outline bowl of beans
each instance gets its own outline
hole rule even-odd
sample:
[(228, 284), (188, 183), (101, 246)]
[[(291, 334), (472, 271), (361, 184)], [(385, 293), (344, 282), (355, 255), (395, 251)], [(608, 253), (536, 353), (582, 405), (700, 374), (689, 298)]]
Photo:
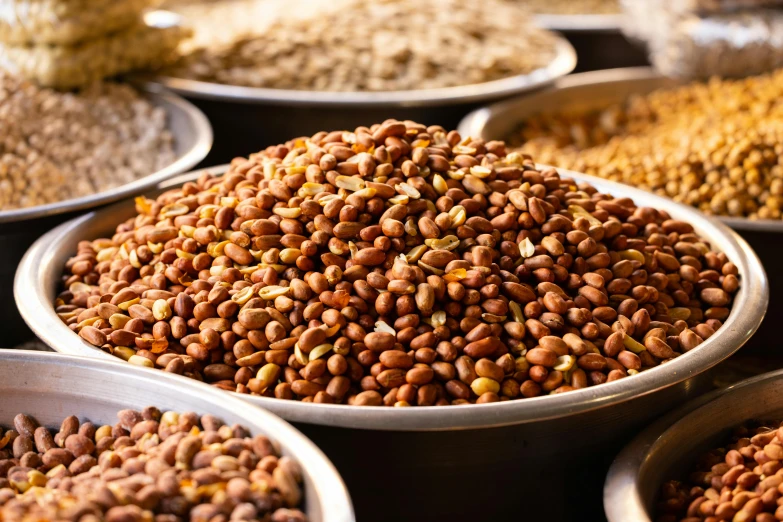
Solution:
[(355, 521), (350, 499), (341, 478), (327, 458), (301, 433), (270, 413), (176, 376), (151, 380), (146, 372), (109, 362), (20, 350), (0, 350), (0, 387), (4, 406), (0, 421), (0, 516), (5, 520), (37, 519), (131, 521), (222, 520), (268, 520), (276, 522), (332, 521), (347, 522)]
[(607, 477), (604, 495), (606, 514), (610, 521), (630, 520), (651, 521), (751, 520), (762, 521), (780, 520), (780, 496), (782, 447), (780, 388), (783, 381), (781, 371), (775, 371), (746, 380), (693, 401), (657, 422), (638, 436), (618, 455)]
[[(605, 447), (667, 408), (701, 391), (708, 369), (740, 348), (760, 324), (768, 300), (765, 274), (752, 250), (727, 227), (687, 207), (623, 185), (537, 166), (531, 157), (507, 151), (503, 142), (474, 140), (440, 127), (393, 120), (349, 131), (324, 132), (268, 148), (224, 167), (192, 173), (166, 183), (159, 191), (74, 220), (41, 239), (21, 263), (16, 284), (17, 303), (32, 329), (56, 351), (115, 360), (196, 379), (271, 409), (309, 433), (357, 486), (376, 470), (355, 464), (356, 452), (367, 452), (383, 470), (382, 484), (411, 480), (417, 492), (385, 515), (398, 518), (408, 508), (418, 518), (470, 509), (479, 517), (500, 516), (516, 508), (515, 498), (464, 508), (448, 495), (477, 466), (485, 465), (501, 476), (523, 462), (536, 471), (523, 481), (584, 480), (559, 468), (601, 472), (600, 453), (589, 449)], [(383, 518), (372, 506), (393, 493), (377, 487), (356, 501), (361, 517)], [(495, 498), (497, 483), (473, 485), (477, 497)], [(567, 516), (568, 503), (553, 504)], [(550, 488), (555, 498), (568, 490)]]

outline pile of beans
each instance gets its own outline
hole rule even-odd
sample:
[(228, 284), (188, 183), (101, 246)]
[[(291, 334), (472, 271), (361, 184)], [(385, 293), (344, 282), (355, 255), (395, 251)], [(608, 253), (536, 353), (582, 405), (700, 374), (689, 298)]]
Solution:
[[(499, 0), (468, 2), (460, 0), (374, 0), (335, 0), (328, 2), (289, 0), (291, 7), (259, 14), (258, 23), (264, 28), (258, 35), (246, 30), (232, 45), (219, 45), (221, 37), (201, 51), (192, 53), (166, 75), (223, 84), (280, 89), (325, 91), (389, 91), (439, 88), (475, 84), (531, 72), (546, 66), (555, 58), (555, 35), (533, 26), (529, 12), (520, 4)], [(186, 10), (199, 40), (205, 40), (214, 30), (214, 18), (208, 15), (219, 12), (212, 6)], [(250, 2), (251, 7), (238, 3), (251, 14), (266, 9), (267, 2)], [(228, 2), (226, 9), (237, 2)]]
[(767, 219), (782, 219), (783, 205), (783, 70), (769, 74), (738, 80), (715, 80), (656, 91), (650, 94), (634, 96), (622, 104), (590, 113), (540, 114), (524, 122), (508, 142), (535, 157), (540, 162), (630, 184), (693, 206), (708, 214)]
[(90, 422), (81, 423), (76, 416), (65, 417), (58, 433), (50, 431), (25, 414), (16, 415), (12, 429), (0, 430), (0, 520), (8, 522), (35, 520), (127, 522), (228, 521), (306, 522), (307, 518), (298, 508), (302, 502), (301, 473), (298, 463), (287, 457), (280, 457), (276, 445), (263, 435), (251, 436), (247, 429), (239, 425), (228, 426), (211, 415), (198, 416), (194, 413), (162, 412), (149, 406), (142, 411), (124, 410), (118, 412), (116, 425), (97, 426)]
[(772, 522), (783, 520), (783, 425), (765, 423), (760, 427), (745, 426), (737, 429), (730, 445), (712, 450), (700, 459), (689, 478), (684, 481), (668, 481), (663, 485), (656, 509), (656, 522), (697, 522), (701, 521)]
[(322, 132), (234, 160), (223, 177), (203, 176), (151, 199), (137, 198), (137, 216), (118, 225), (114, 237), (80, 242), (76, 255), (67, 262), (55, 312), (84, 340), (134, 364), (163, 369), (209, 382), (223, 389), (280, 398), (365, 405), (447, 405), (515, 399), (568, 391), (619, 379), (660, 364), (696, 347), (722, 326), (740, 283), (736, 266), (693, 231), (689, 223), (672, 219), (665, 211), (637, 206), (630, 199), (602, 194), (589, 185), (561, 178), (554, 169), (539, 171), (530, 156), (506, 152), (504, 142), (473, 140), (438, 127), (391, 120), (350, 132)]

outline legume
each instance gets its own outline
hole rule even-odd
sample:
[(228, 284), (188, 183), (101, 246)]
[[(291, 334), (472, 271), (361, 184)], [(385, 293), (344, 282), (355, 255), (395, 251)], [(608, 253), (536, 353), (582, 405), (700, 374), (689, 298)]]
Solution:
[(777, 427), (779, 423), (762, 423), (761, 426), (744, 426), (736, 429), (729, 445), (710, 451), (700, 459), (687, 479), (682, 481), (670, 480), (662, 486), (659, 500), (656, 507), (658, 522), (697, 522), (703, 520), (731, 520), (735, 522), (772, 522), (783, 520), (783, 509), (780, 498), (783, 493), (783, 427)]
[[(436, 88), (480, 83), (534, 71), (548, 64), (554, 57), (554, 36), (532, 25), (527, 11), (518, 5), (498, 0), (467, 2), (456, 0), (435, 0), (427, 2), (412, 0), (385, 0), (370, 2), (355, 0), (339, 2), (312, 2), (306, 10), (312, 16), (282, 16), (260, 34), (239, 41), (227, 47), (212, 47), (192, 54), (167, 75), (233, 85), (282, 89), (339, 91), (388, 91)], [(213, 25), (212, 18), (201, 22)]]
[(0, 71), (0, 209), (5, 210), (35, 206), (88, 195), (127, 183), (156, 171), (174, 161), (173, 137), (166, 127), (165, 110), (153, 106), (130, 87), (117, 84), (97, 84), (80, 94), (62, 93), (40, 87)]
[(194, 413), (162, 412), (150, 406), (142, 411), (121, 410), (116, 425), (97, 426), (90, 422), (80, 422), (76, 416), (65, 417), (58, 433), (41, 426), (31, 416), (18, 414), (11, 429), (0, 430), (0, 519), (9, 522), (34, 520), (130, 522), (174, 522), (184, 520), (267, 520), (271, 522), (306, 522), (307, 518), (299, 508), (302, 500), (302, 475), (298, 463), (288, 457), (280, 457), (277, 445), (262, 434), (252, 437), (247, 429), (239, 425), (230, 426), (210, 415), (198, 416)]
[(65, 267), (64, 286), (55, 303), (57, 314), (84, 340), (134, 364), (150, 365), (206, 381), (222, 389), (286, 399), (366, 405), (441, 405), (514, 399), (568, 391), (619, 379), (663, 363), (697, 346), (722, 326), (740, 283), (736, 266), (694, 232), (690, 224), (672, 219), (665, 211), (635, 206), (629, 198), (614, 198), (586, 184), (560, 178), (554, 169), (539, 171), (530, 156), (506, 152), (503, 142), (474, 140), (438, 127), (391, 120), (350, 132), (322, 132), (234, 160), (222, 178), (206, 174), (153, 200), (141, 197), (135, 202), (138, 215), (119, 225), (113, 238), (83, 241)]
[(715, 80), (656, 91), (647, 95), (633, 96), (622, 104), (588, 113), (540, 114), (522, 123), (519, 131), (508, 140), (523, 152), (534, 155), (540, 162), (630, 184), (693, 206), (706, 213), (760, 219), (781, 219), (783, 207), (783, 118), (783, 70), (769, 74), (740, 80)]

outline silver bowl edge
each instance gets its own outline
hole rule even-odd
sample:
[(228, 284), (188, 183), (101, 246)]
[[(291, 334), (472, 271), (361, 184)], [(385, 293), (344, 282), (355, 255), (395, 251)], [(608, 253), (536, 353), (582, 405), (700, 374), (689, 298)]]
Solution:
[(400, 91), (358, 92), (309, 91), (235, 86), (187, 79), (161, 76), (148, 80), (154, 85), (161, 85), (187, 98), (212, 100), (235, 103), (283, 105), (295, 107), (351, 108), (356, 107), (412, 107), (453, 105), (497, 99), (543, 87), (568, 74), (575, 68), (577, 59), (575, 50), (570, 43), (556, 34), (556, 56), (549, 64), (529, 73), (478, 84), (443, 88)]
[(181, 97), (157, 86), (145, 86), (141, 88), (148, 99), (155, 105), (166, 109), (169, 128), (174, 137), (175, 161), (159, 171), (112, 189), (87, 196), (31, 207), (4, 211), (0, 210), (0, 224), (46, 217), (95, 207), (116, 201), (153, 188), (163, 181), (170, 177), (190, 170), (206, 157), (213, 145), (213, 134), (211, 126), (205, 115), (193, 104)]
[[(670, 362), (628, 378), (563, 394), (490, 404), (455, 406), (440, 408), (412, 408), (356, 407), (344, 405), (312, 404), (261, 397), (241, 396), (244, 400), (263, 407), (290, 421), (341, 427), (402, 431), (431, 431), (495, 427), (541, 421), (589, 411), (612, 405), (674, 385), (708, 369), (737, 351), (752, 336), (763, 320), (769, 302), (769, 285), (765, 271), (757, 255), (741, 237), (723, 224), (691, 208), (635, 188), (586, 175), (560, 170), (565, 176), (590, 183), (603, 192), (633, 198), (638, 204), (667, 210), (673, 217), (688, 221), (718, 249), (725, 252), (738, 267), (743, 282), (729, 317), (717, 334), (695, 349)], [(14, 294), (21, 315), (33, 332), (47, 344), (61, 353), (114, 359), (110, 355), (88, 344), (72, 332), (57, 316), (52, 306), (65, 261), (72, 255), (79, 240), (110, 235), (119, 221), (133, 215), (133, 202), (125, 202), (78, 217), (57, 227), (39, 239), (28, 251), (20, 263), (15, 279)], [(160, 187), (170, 188), (196, 178), (201, 170), (169, 180)], [(205, 170), (215, 173), (223, 172), (223, 166)]]
[[(180, 412), (191, 410), (201, 414), (212, 413), (229, 424), (242, 423), (254, 434), (264, 433), (280, 444), (284, 454), (294, 457), (300, 464), (305, 476), (305, 509), (312, 522), (355, 522), (351, 499), (341, 477), (331, 462), (316, 445), (295, 428), (274, 414), (246, 403), (235, 397), (227, 396), (189, 379), (174, 375), (159, 376), (144, 368), (132, 367), (115, 362), (49, 353), (18, 350), (0, 350), (0, 394), (3, 398), (3, 406), (0, 410), (0, 424), (11, 425), (12, 415), (21, 412), (28, 413), (47, 426), (56, 427), (65, 416), (75, 414), (83, 420), (110, 424), (116, 421), (114, 414), (125, 407), (138, 409), (151, 405)], [(92, 411), (82, 410), (88, 402)]]
[(680, 478), (671, 475), (672, 469), (689, 463), (695, 458), (693, 452), (708, 449), (704, 444), (724, 434), (727, 430), (750, 420), (764, 420), (774, 416), (783, 416), (783, 369), (760, 375), (699, 397), (660, 419), (644, 430), (621, 450), (608, 472), (604, 488), (604, 508), (609, 522), (624, 522), (630, 520), (642, 522), (652, 522), (649, 511), (661, 485), (664, 480)]
[[(593, 109), (620, 102), (630, 94), (650, 92), (658, 88), (676, 85), (680, 82), (662, 76), (649, 67), (631, 67), (605, 70), (574, 74), (560, 79), (547, 89), (510, 99), (477, 109), (465, 116), (458, 126), (458, 130), (462, 136), (470, 136), (486, 139), (501, 139), (510, 132), (522, 120), (535, 114), (554, 109), (559, 111), (568, 108)], [(759, 232), (783, 232), (783, 220), (753, 220), (735, 217), (717, 216), (720, 220), (735, 230)]]

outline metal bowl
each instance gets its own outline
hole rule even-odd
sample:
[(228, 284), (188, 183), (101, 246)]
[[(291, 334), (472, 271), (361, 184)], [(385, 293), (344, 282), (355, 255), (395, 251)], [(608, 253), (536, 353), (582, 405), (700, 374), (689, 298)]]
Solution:
[(622, 26), (623, 14), (542, 14), (535, 14), (536, 25), (552, 31), (565, 32), (577, 32), (600, 33), (610, 32), (619, 33)]
[(576, 65), (576, 54), (572, 46), (564, 39), (556, 37), (556, 58), (546, 66), (530, 73), (479, 84), (436, 89), (378, 92), (334, 92), (256, 88), (226, 85), (178, 78), (161, 77), (150, 80), (157, 85), (162, 85), (190, 99), (207, 114), (216, 131), (216, 143), (209, 164), (225, 163), (237, 156), (246, 156), (248, 152), (298, 136), (308, 136), (324, 129), (351, 129), (390, 118), (407, 119), (454, 128), (465, 114), (485, 103), (542, 87), (571, 72)]
[(14, 346), (33, 337), (17, 313), (12, 298), (12, 282), (18, 263), (29, 246), (44, 233), (63, 222), (72, 218), (85, 209), (94, 208), (152, 189), (163, 180), (191, 169), (204, 159), (211, 148), (213, 137), (209, 122), (200, 110), (184, 99), (159, 88), (149, 87), (146, 95), (154, 105), (165, 108), (168, 118), (168, 125), (175, 138), (176, 160), (164, 169), (119, 187), (92, 195), (34, 207), (11, 210), (0, 210), (0, 250), (3, 254), (0, 264), (0, 315), (5, 319), (6, 333), (0, 346)]
[[(557, 81), (554, 86), (542, 91), (496, 104), (474, 111), (463, 119), (458, 129), (462, 135), (494, 139), (504, 138), (512, 133), (521, 122), (537, 113), (571, 111), (585, 111), (605, 108), (623, 101), (633, 94), (645, 94), (660, 88), (672, 87), (682, 83), (662, 76), (650, 68), (626, 68), (572, 75)], [(783, 220), (754, 220), (722, 216), (717, 218), (740, 233), (750, 244), (757, 253), (766, 267), (770, 267), (770, 284), (773, 297), (771, 305), (772, 316), (783, 314), (783, 297), (783, 275), (771, 268), (776, 266), (783, 253), (783, 244), (777, 240), (777, 234), (783, 233)], [(768, 352), (778, 345), (773, 323), (766, 323), (751, 343), (751, 351), (761, 353)]]
[(304, 510), (312, 522), (351, 522), (355, 520), (350, 497), (340, 476), (325, 455), (308, 439), (287, 423), (272, 414), (186, 378), (173, 375), (161, 376), (149, 370), (110, 362), (38, 352), (15, 350), (0, 350), (0, 395), (3, 399), (3, 406), (0, 410), (0, 425), (10, 426), (16, 413), (28, 413), (45, 426), (57, 428), (66, 416), (76, 414), (80, 419), (102, 424), (115, 424), (118, 410), (127, 408), (138, 409), (153, 405), (163, 410), (194, 411), (200, 414), (212, 414), (229, 424), (239, 423), (245, 426), (254, 434), (265, 434), (280, 444), (283, 453), (297, 460), (303, 469), (305, 500)]
[[(325, 405), (247, 396), (241, 397), (298, 424), (335, 462), (353, 491), (364, 490), (355, 500), (360, 520), (431, 520), (449, 516), (456, 520), (502, 519), (518, 512), (522, 500), (517, 493), (531, 487), (550, 502), (525, 506), (527, 514), (547, 515), (549, 520), (567, 520), (591, 510), (600, 517), (600, 482), (618, 443), (654, 417), (709, 387), (705, 371), (738, 350), (751, 336), (762, 321), (768, 301), (767, 278), (757, 257), (744, 241), (724, 225), (690, 208), (625, 185), (564, 171), (565, 176), (593, 183), (599, 190), (632, 198), (639, 204), (663, 209), (692, 225), (737, 264), (743, 282), (730, 316), (719, 332), (698, 348), (664, 365), (629, 378), (565, 394), (491, 404), (427, 408), (363, 408), (341, 405)], [(59, 352), (105, 359), (113, 357), (86, 343), (57, 318), (52, 306), (65, 262), (74, 253), (79, 240), (110, 236), (117, 224), (135, 214), (132, 200), (85, 215), (55, 229), (32, 246), (21, 263), (15, 281), (16, 302), (25, 320), (40, 338)], [(453, 493), (466, 485), (470, 481), (472, 502), (455, 503)], [(196, 178), (198, 172), (167, 181), (162, 190)], [(395, 495), (399, 484), (408, 484), (410, 494)], [(377, 502), (388, 506), (385, 513), (377, 513)]]
[(604, 506), (609, 522), (621, 522), (630, 521), (651, 522), (655, 519), (651, 512), (663, 481), (683, 477), (703, 451), (722, 445), (730, 434), (731, 429), (747, 421), (756, 420), (783, 418), (783, 370), (761, 375), (707, 395), (689, 403), (663, 418), (645, 430), (622, 450), (610, 468), (604, 488)]

